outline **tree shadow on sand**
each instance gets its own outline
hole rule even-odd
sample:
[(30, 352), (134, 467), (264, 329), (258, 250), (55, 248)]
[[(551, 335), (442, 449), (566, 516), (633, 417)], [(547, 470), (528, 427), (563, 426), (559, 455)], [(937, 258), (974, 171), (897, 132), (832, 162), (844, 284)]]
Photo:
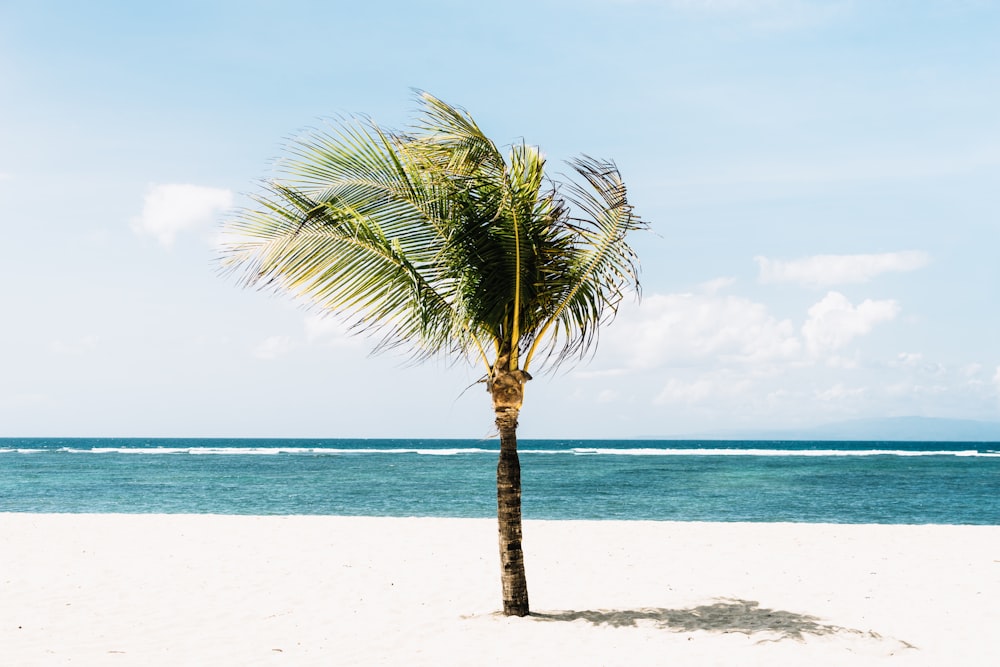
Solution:
[[(736, 599), (722, 599), (715, 603), (684, 609), (647, 608), (624, 610), (565, 611), (534, 613), (530, 616), (541, 621), (568, 622), (583, 620), (595, 625), (604, 625), (614, 627), (636, 627), (645, 624), (676, 632), (710, 631), (724, 633), (742, 633), (749, 635), (765, 633), (769, 636), (760, 641), (804, 640), (807, 635), (819, 636), (844, 634), (869, 639), (882, 640), (882, 636), (870, 631), (864, 631), (823, 623), (818, 617), (786, 611), (762, 608), (758, 602)], [(907, 648), (916, 648), (906, 642), (894, 639)]]

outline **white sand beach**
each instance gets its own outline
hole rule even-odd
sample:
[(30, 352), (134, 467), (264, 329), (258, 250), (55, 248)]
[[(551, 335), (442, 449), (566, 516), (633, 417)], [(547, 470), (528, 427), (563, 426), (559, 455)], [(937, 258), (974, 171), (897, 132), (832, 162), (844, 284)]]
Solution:
[(501, 617), (495, 522), (489, 520), (159, 515), (68, 515), (0, 514), (0, 665), (638, 665), (996, 665), (1000, 645), (1000, 527), (536, 521), (525, 523), (525, 555), (533, 615), (524, 619)]

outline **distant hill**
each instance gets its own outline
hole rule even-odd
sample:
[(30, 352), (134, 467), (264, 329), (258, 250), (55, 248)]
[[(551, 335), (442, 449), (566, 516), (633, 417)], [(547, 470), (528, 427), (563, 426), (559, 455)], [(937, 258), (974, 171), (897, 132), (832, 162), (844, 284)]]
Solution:
[(696, 434), (690, 437), (720, 439), (781, 440), (866, 440), (881, 441), (1000, 442), (1000, 422), (918, 417), (895, 417), (891, 418), (862, 419), (843, 421), (805, 428), (765, 430), (745, 430)]

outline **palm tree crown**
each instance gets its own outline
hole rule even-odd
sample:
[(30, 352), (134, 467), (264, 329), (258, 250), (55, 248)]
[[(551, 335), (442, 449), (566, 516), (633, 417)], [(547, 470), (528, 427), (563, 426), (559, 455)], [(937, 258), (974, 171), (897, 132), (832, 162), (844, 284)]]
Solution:
[(227, 224), (222, 265), (241, 274), (244, 283), (294, 294), (323, 312), (342, 316), (358, 330), (381, 333), (381, 346), (407, 346), (420, 357), (449, 351), (480, 359), (490, 371), (500, 358), (509, 370), (526, 370), (541, 350), (554, 365), (571, 355), (584, 353), (595, 340), (599, 325), (614, 313), (626, 290), (638, 289), (636, 256), (626, 242), (626, 233), (644, 226), (627, 202), (625, 187), (614, 164), (584, 157), (570, 163), (584, 184), (546, 182), (543, 155), (534, 147), (516, 143), (505, 158), (468, 115), (424, 92), (419, 120), (405, 133), (387, 131), (364, 119), (346, 119), (327, 131), (314, 131), (295, 141), (279, 167), (280, 177), (267, 182), (254, 210), (245, 210)]

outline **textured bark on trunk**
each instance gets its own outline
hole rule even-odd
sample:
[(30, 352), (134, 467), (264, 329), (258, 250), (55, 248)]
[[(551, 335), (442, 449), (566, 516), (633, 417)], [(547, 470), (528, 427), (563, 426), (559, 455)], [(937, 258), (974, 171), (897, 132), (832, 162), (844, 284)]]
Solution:
[(526, 616), (529, 612), (528, 597), (522, 545), (521, 494), (520, 469), (517, 451), (516, 429), (518, 416), (523, 400), (523, 385), (531, 377), (524, 371), (508, 369), (508, 355), (500, 355), (495, 364), (488, 382), (488, 390), (491, 395), (501, 442), (501, 448), (497, 470), (497, 499), (503, 609), (505, 615)]
[(526, 616), (529, 612), (528, 596), (522, 545), (521, 492), (520, 471), (516, 440), (517, 410), (502, 413), (497, 412), (497, 425), (500, 431), (501, 447), (497, 470), (497, 494), (503, 611), (505, 615)]

